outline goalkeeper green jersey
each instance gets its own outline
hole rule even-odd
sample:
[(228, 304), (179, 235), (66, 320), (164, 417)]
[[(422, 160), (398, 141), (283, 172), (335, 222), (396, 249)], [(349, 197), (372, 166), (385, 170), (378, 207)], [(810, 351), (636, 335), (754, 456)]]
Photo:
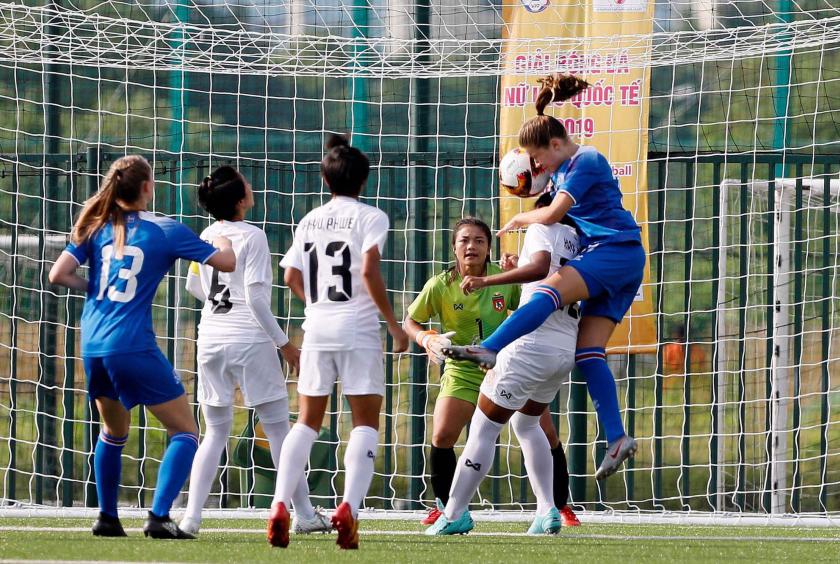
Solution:
[[(441, 333), (454, 331), (455, 335), (450, 338), (454, 345), (467, 345), (479, 343), (495, 331), (498, 326), (506, 319), (509, 311), (518, 308), (521, 291), (520, 285), (511, 285), (487, 287), (466, 296), (460, 287), (462, 277), (457, 273), (443, 272), (429, 279), (420, 293), (408, 309), (408, 314), (411, 319), (422, 324), (436, 317), (441, 323)], [(446, 360), (443, 377), (465, 380), (475, 386), (476, 393), (484, 376), (483, 371), (473, 362)], [(493, 264), (488, 264), (486, 276), (502, 272), (501, 268)]]

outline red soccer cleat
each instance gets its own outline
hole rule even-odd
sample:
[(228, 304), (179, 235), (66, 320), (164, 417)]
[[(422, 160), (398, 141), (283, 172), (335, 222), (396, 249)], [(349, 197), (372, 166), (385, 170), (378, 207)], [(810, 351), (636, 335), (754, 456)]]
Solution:
[(267, 526), (267, 538), (270, 546), (286, 548), (289, 543), (290, 515), (283, 502), (276, 502), (272, 507)]
[(427, 516), (422, 519), (421, 524), (426, 525), (431, 525), (435, 523), (442, 514), (442, 512), (436, 507), (429, 510)]
[(353, 519), (351, 508), (347, 502), (344, 502), (339, 505), (331, 519), (331, 523), (338, 533), (336, 544), (343, 549), (358, 549), (359, 540), (358, 531), (358, 519)]
[(562, 520), (562, 525), (565, 527), (571, 527), (580, 526), (581, 523), (575, 514), (570, 506), (566, 505), (560, 511), (561, 516)]

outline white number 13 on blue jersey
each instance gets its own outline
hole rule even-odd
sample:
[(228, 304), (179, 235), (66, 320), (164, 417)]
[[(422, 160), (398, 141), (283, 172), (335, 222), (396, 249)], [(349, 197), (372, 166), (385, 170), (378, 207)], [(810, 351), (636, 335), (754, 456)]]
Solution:
[(121, 291), (114, 285), (108, 286), (111, 262), (114, 254), (114, 245), (106, 245), (102, 250), (102, 263), (98, 296), (96, 300), (102, 300), (105, 295), (106, 286), (108, 291), (107, 298), (115, 302), (130, 302), (135, 295), (137, 287), (137, 280), (136, 276), (141, 270), (144, 259), (144, 253), (139, 247), (124, 245), (123, 252), (123, 257), (131, 257), (131, 263), (129, 268), (119, 268), (118, 278), (126, 281), (125, 289)]

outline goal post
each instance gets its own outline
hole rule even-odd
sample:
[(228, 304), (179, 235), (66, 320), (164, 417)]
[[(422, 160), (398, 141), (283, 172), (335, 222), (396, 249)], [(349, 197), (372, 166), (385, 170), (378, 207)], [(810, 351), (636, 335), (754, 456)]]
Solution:
[[(840, 173), (840, 114), (833, 95), (840, 80), (840, 9), (822, 1), (783, 2), (640, 0), (569, 0), (562, 8), (582, 11), (561, 35), (540, 27), (543, 39), (513, 39), (505, 10), (557, 10), (559, 2), (480, 1), (334, 2), (267, 0), (256, 3), (59, 1), (41, 5), (0, 2), (0, 496), (3, 503), (80, 509), (96, 506), (92, 458), (99, 423), (86, 398), (78, 331), (83, 297), (49, 285), (45, 276), (71, 230), (71, 223), (111, 162), (125, 153), (142, 153), (153, 163), (157, 187), (154, 208), (200, 231), (211, 220), (196, 204), (195, 187), (210, 170), (225, 163), (239, 167), (254, 187), (256, 204), (247, 220), (266, 231), (275, 266), (289, 246), (297, 221), (329, 197), (318, 174), (324, 140), (333, 132), (348, 133), (368, 154), (373, 168), (362, 200), (384, 210), (392, 223), (382, 263), (389, 297), (401, 317), (428, 277), (450, 265), (452, 225), (464, 215), (477, 215), (499, 228), (501, 200), (496, 177), (499, 152), (514, 137), (500, 129), (503, 78), (517, 68), (502, 53), (513, 51), (545, 55), (547, 44), (594, 64), (593, 54), (615, 39), (584, 32), (588, 10), (653, 5), (652, 33), (622, 35), (627, 68), (644, 71), (650, 83), (639, 100), (647, 109), (646, 123), (623, 124), (599, 113), (606, 136), (646, 131), (647, 143), (636, 158), (647, 165), (645, 208), (652, 311), (643, 314), (654, 328), (655, 345), (639, 355), (610, 355), (625, 426), (641, 443), (636, 458), (602, 485), (592, 478), (605, 447), (584, 382), (573, 378), (551, 406), (569, 457), (572, 505), (603, 518), (641, 514), (646, 518), (798, 515), (819, 518), (840, 514), (840, 411), (836, 398), (840, 335), (837, 203)], [(440, 373), (414, 348), (405, 355), (387, 355), (381, 448), (366, 507), (384, 511), (419, 511), (432, 503), (428, 450)], [(246, 509), (268, 503), (271, 475), (253, 412), (237, 407), (231, 440), (207, 508)], [(160, 347), (180, 371), (195, 407), (195, 342), (199, 305), (183, 290), (185, 267), (179, 264), (160, 286), (152, 313)], [(137, 409), (123, 460), (122, 507), (148, 507), (166, 438), (158, 421)], [(496, 461), (473, 507), (521, 513), (535, 508), (518, 442), (506, 429), (498, 442)], [(332, 397), (309, 480), (315, 504), (335, 505), (345, 477), (340, 461), (351, 427), (346, 404)], [(277, 265), (271, 305), (286, 330), (299, 342), (302, 307), (283, 284)], [(586, 107), (581, 118), (573, 139), (586, 145)], [(517, 70), (532, 79), (554, 67)], [(296, 412), (296, 378), (289, 379), (292, 412)]]

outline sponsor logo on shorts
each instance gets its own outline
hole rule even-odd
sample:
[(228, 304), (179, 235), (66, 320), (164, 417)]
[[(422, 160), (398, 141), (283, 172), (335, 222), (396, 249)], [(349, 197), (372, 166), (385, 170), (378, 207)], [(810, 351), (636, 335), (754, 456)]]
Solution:
[(375, 455), (372, 450), (368, 450), (367, 453), (367, 457), (371, 459), (375, 459)]
[(492, 298), (493, 307), (495, 311), (499, 312), (503, 312), (505, 309), (505, 300), (503, 295), (497, 292)]
[(507, 399), (510, 400), (512, 399), (512, 393), (503, 389), (499, 389), (499, 396)]
[(470, 459), (466, 459), (465, 463), (465, 467), (466, 466), (473, 469), (477, 471), (480, 471), (481, 467), (481, 463), (473, 463)]

